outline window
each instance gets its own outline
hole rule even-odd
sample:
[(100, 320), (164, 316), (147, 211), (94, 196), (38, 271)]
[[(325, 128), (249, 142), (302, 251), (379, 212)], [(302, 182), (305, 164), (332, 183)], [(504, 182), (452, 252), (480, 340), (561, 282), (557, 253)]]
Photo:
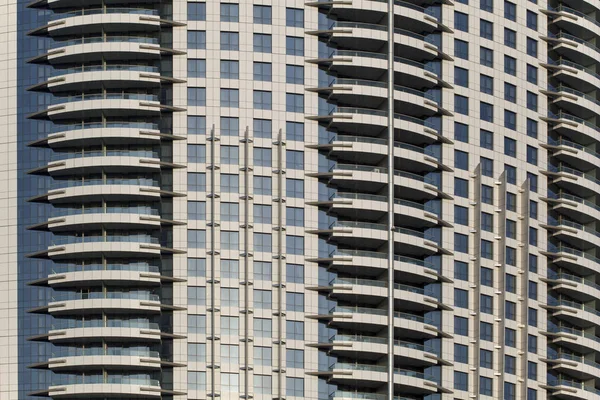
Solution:
[(480, 275), (481, 285), (485, 286), (492, 287), (494, 286), (493, 271), (492, 269), (484, 267), (481, 267), (480, 271)]
[(534, 165), (537, 165), (538, 161), (538, 149), (532, 146), (528, 145), (527, 146), (527, 162)]
[(272, 224), (272, 210), (270, 205), (255, 204), (253, 207), (254, 215), (254, 222), (257, 223)]
[(304, 351), (295, 349), (286, 349), (286, 368), (304, 368)]
[(537, 392), (535, 389), (529, 388), (527, 390), (527, 399), (525, 400), (537, 400)]
[(286, 65), (286, 83), (293, 84), (304, 84), (304, 67), (302, 66), (290, 65)]
[(482, 349), (480, 351), (480, 367), (485, 368), (489, 368), (489, 369), (493, 368), (493, 352), (488, 350)]
[(197, 87), (188, 87), (188, 106), (206, 106), (206, 89)]
[(224, 136), (238, 136), (240, 131), (239, 126), (239, 119), (234, 117), (220, 117), (221, 134)]
[(286, 282), (291, 283), (304, 283), (304, 265), (298, 264), (291, 264), (287, 263), (285, 267), (285, 278)]
[(221, 220), (224, 221), (239, 222), (239, 204), (237, 203), (222, 202), (220, 205)]
[(199, 145), (191, 144), (187, 146), (188, 158), (188, 162), (193, 163), (202, 163), (206, 162), (206, 149), (205, 145)]
[(505, 55), (504, 58), (504, 72), (511, 75), (516, 76), (516, 59), (512, 57)]
[(516, 195), (513, 193), (507, 192), (506, 199), (506, 209), (509, 211), (516, 211)]
[(529, 214), (530, 218), (535, 219), (539, 218), (538, 217), (538, 204), (536, 201), (532, 200), (530, 200), (529, 203)]
[(198, 343), (188, 343), (188, 361), (193, 362), (206, 362), (206, 344)]
[(480, 157), (481, 172), (483, 176), (493, 177), (494, 173), (494, 164), (493, 160), (485, 157)]
[(489, 21), (482, 19), (480, 19), (480, 35), (481, 37), (486, 39), (493, 40), (493, 23)]
[(468, 42), (457, 39), (454, 39), (454, 55), (458, 58), (468, 60), (469, 56), (469, 53)]
[(187, 120), (188, 130), (188, 134), (205, 134), (206, 132), (206, 118), (202, 116), (188, 116)]
[(455, 233), (454, 234), (454, 251), (458, 252), (467, 253), (468, 253), (468, 236), (463, 234)]
[(272, 263), (266, 262), (254, 261), (254, 280), (269, 281), (272, 279)]
[(528, 91), (527, 92), (527, 98), (526, 96), (527, 102), (527, 107), (529, 110), (536, 111), (538, 110), (538, 95), (532, 92)]
[(240, 108), (240, 93), (238, 89), (221, 89), (221, 107)]
[(511, 293), (516, 293), (516, 276), (511, 274), (506, 274), (505, 277), (505, 288), (506, 292)]
[(509, 347), (516, 347), (516, 331), (513, 329), (509, 328), (505, 328), (505, 345)]
[(257, 5), (253, 5), (253, 22), (256, 24), (265, 24), (269, 25), (272, 24), (272, 11), (271, 6)]
[(286, 377), (286, 395), (289, 397), (304, 397), (304, 379), (300, 378)]
[(254, 318), (254, 335), (257, 337), (261, 337), (272, 338), (272, 319)]
[(188, 48), (193, 49), (205, 49), (206, 47), (206, 32), (204, 31), (188, 31), (187, 34)]
[(505, 233), (508, 238), (516, 239), (516, 221), (515, 221), (508, 219), (506, 221), (506, 233)]
[(268, 81), (268, 82), (272, 81), (272, 64), (267, 62), (253, 62), (253, 76), (255, 81)]
[(530, 227), (529, 228), (529, 244), (532, 246), (537, 246), (538, 244), (538, 232), (536, 228)]
[(493, 187), (486, 185), (482, 185), (481, 188), (481, 199), (482, 203), (487, 204), (493, 204)]
[(516, 130), (516, 113), (508, 110), (504, 110), (504, 126), (507, 128), (512, 130)]
[(506, 248), (505, 255), (505, 263), (509, 265), (516, 266), (516, 249), (512, 247), (507, 246)]
[(468, 125), (456, 122), (454, 124), (454, 138), (455, 140), (467, 143), (469, 142), (469, 129)]
[(287, 121), (286, 124), (286, 129), (285, 136), (287, 140), (292, 141), (304, 141), (304, 124), (297, 122), (291, 122)]
[(220, 8), (220, 20), (223, 22), (239, 22), (239, 4), (221, 3)]
[(291, 340), (304, 340), (304, 322), (300, 321), (286, 320), (286, 339)]
[(491, 76), (483, 75), (485, 74), (480, 74), (480, 92), (488, 94), (493, 95), (494, 86), (493, 83), (493, 79)]
[(482, 211), (481, 216), (481, 228), (483, 231), (492, 232), (494, 231), (493, 220), (493, 215)]
[(538, 55), (538, 44), (537, 40), (528, 37), (526, 42), (527, 52), (528, 55), (533, 57), (537, 57)]
[(304, 198), (304, 180), (286, 178), (286, 196), (293, 198)]
[(529, 334), (528, 337), (528, 352), (532, 353), (537, 354), (537, 350), (538, 344), (537, 336)]
[(505, 165), (505, 170), (504, 168), (506, 175), (507, 183), (514, 184), (516, 184), (517, 174), (517, 172), (516, 167), (506, 164)]
[(529, 281), (528, 284), (528, 295), (529, 299), (536, 300), (537, 300), (538, 296), (538, 285), (537, 283), (533, 281)]
[(236, 166), (239, 162), (239, 151), (237, 146), (221, 146), (221, 164), (236, 164)]
[(286, 224), (289, 226), (293, 226), (304, 227), (304, 209), (295, 207), (286, 207)]
[(253, 48), (254, 52), (267, 53), (272, 53), (272, 38), (270, 34), (265, 34), (253, 33)]
[(239, 363), (239, 346), (235, 345), (231, 345), (221, 344), (220, 348), (221, 352), (220, 358), (222, 364), (231, 364), (235, 365)]
[(505, 46), (512, 48), (516, 48), (516, 32), (513, 30), (506, 28), (504, 30), (504, 42)]
[(304, 56), (304, 39), (301, 37), (286, 36), (286, 54), (294, 56)]
[(239, 231), (221, 231), (221, 248), (224, 250), (239, 250)]
[(234, 373), (227, 373), (221, 372), (220, 377), (221, 375), (221, 391), (227, 393), (239, 393), (239, 375)]
[(458, 390), (467, 391), (468, 391), (468, 374), (463, 372), (455, 371), (454, 372), (454, 389)]
[(528, 361), (528, 379), (535, 380), (537, 380), (537, 363), (530, 361)]
[(537, 309), (532, 308), (528, 308), (528, 322), (529, 326), (537, 327)]
[(468, 295), (468, 291), (466, 290), (459, 289), (455, 288), (454, 291), (454, 303), (455, 307), (463, 308), (467, 309), (469, 306)]
[(304, 255), (304, 236), (300, 236), (286, 235), (286, 253), (294, 255)]
[(271, 291), (254, 289), (254, 304), (257, 309), (272, 309), (272, 295)]
[(469, 114), (469, 105), (468, 98), (464, 96), (454, 94), (454, 109), (456, 113), (467, 115)]
[(270, 253), (272, 250), (272, 241), (271, 234), (261, 233), (254, 233), (253, 237), (254, 241), (254, 250), (258, 252), (263, 252)]
[(255, 374), (253, 378), (254, 386), (254, 392), (265, 395), (270, 395), (272, 392), (272, 375), (259, 375)]
[(493, 327), (492, 323), (480, 322), (480, 339), (482, 340), (489, 341), (493, 341)]
[(258, 176), (254, 176), (254, 193), (258, 195), (264, 195), (271, 196), (272, 192), (272, 178), (270, 177)]
[(516, 303), (509, 301), (505, 301), (505, 317), (510, 320), (516, 320)]
[(454, 221), (456, 224), (468, 226), (469, 222), (469, 214), (468, 209), (469, 208), (456, 205), (454, 207)]
[(272, 348), (266, 347), (254, 346), (254, 364), (264, 366), (272, 366)]
[(511, 102), (516, 103), (517, 99), (516, 90), (516, 86), (507, 82), (505, 82), (504, 87), (504, 99)]
[(198, 305), (202, 306), (206, 304), (206, 288), (204, 287), (188, 286), (187, 290), (188, 296), (188, 304), (193, 306)]
[(527, 123), (527, 135), (531, 137), (536, 138), (538, 137), (538, 125), (537, 121), (527, 118), (526, 125)]
[(480, 145), (481, 147), (486, 149), (493, 150), (493, 142), (494, 144), (493, 138), (494, 136), (492, 132), (482, 129), (480, 131)]
[(468, 346), (459, 344), (458, 343), (454, 343), (454, 361), (458, 363), (461, 363), (468, 364), (469, 360), (468, 359)]
[(480, 64), (489, 67), (493, 67), (493, 50), (490, 49), (482, 46), (481, 48), (480, 46)]
[(192, 391), (196, 390), (201, 391), (206, 391), (206, 372), (192, 371), (188, 371), (188, 389)]
[(538, 187), (538, 176), (532, 173), (528, 172), (527, 173), (527, 178), (529, 181), (529, 187), (530, 191), (537, 193)]
[(481, 294), (480, 299), (480, 312), (489, 314), (493, 314), (493, 298), (490, 296)]
[(239, 279), (239, 260), (233, 260), (221, 259), (221, 277), (225, 279)]
[(463, 317), (455, 316), (454, 317), (454, 331), (455, 335), (468, 336), (469, 332), (468, 325), (468, 319)]
[(516, 372), (516, 358), (512, 356), (508, 355), (505, 355), (505, 373), (512, 374), (514, 375)]
[(536, 255), (530, 254), (529, 253), (528, 259), (529, 267), (529, 271), (533, 273), (537, 273), (538, 269), (538, 258)]
[(469, 168), (469, 164), (468, 153), (459, 150), (455, 150), (454, 155), (454, 164), (455, 168), (461, 169), (464, 170), (468, 170)]
[(493, 122), (494, 115), (493, 110), (493, 105), (485, 102), (480, 102), (480, 118), (482, 121)]
[(253, 126), (254, 136), (258, 138), (271, 138), (272, 134), (272, 121), (265, 119), (253, 119)]
[(504, 400), (516, 400), (517, 386), (513, 383), (508, 382), (504, 382)]
[(538, 27), (538, 15), (532, 11), (527, 9), (526, 18), (527, 27), (536, 31), (537, 31)]
[(231, 193), (235, 193), (239, 192), (239, 177), (238, 175), (226, 174), (221, 174), (221, 190), (222, 192)]
[(481, 395), (492, 396), (493, 392), (493, 381), (491, 378), (483, 377), (485, 376), (480, 376), (480, 383), (479, 392)]
[(516, 4), (505, 0), (504, 3), (504, 17), (512, 21), (516, 21)]
[(220, 49), (227, 51), (239, 51), (239, 33), (235, 32), (220, 32)]
[(290, 93), (286, 93), (286, 112), (303, 113), (304, 111), (304, 95), (300, 94)]
[(457, 85), (465, 87), (469, 87), (469, 71), (466, 69), (458, 67), (455, 67), (454, 72), (454, 83)]
[(467, 14), (456, 11), (454, 13), (454, 28), (461, 31), (468, 32), (469, 28), (468, 16)]
[(206, 276), (206, 259), (196, 258), (188, 258), (188, 275), (190, 276), (201, 277)]
[(220, 65), (220, 77), (223, 79), (239, 79), (239, 62), (231, 60), (221, 60)]
[(253, 160), (255, 166), (268, 167), (272, 167), (272, 150), (269, 148), (265, 148), (255, 147), (254, 150)]
[(191, 21), (206, 21), (206, 3), (192, 2), (187, 2), (187, 19)]
[(266, 91), (254, 90), (253, 93), (253, 105), (255, 109), (270, 110), (272, 109), (272, 94), (270, 91)]
[(480, 0), (480, 9), (489, 12), (493, 12), (493, 0)]
[(204, 230), (195, 230), (192, 229), (188, 230), (188, 247), (195, 248), (200, 248), (205, 247), (206, 243), (206, 231)]
[(188, 77), (193, 78), (204, 78), (206, 75), (206, 60), (202, 59), (188, 59), (187, 63)]
[(297, 27), (301, 28), (304, 27), (304, 10), (295, 8), (286, 8), (286, 26), (291, 27)]
[(454, 278), (458, 280), (468, 281), (469, 277), (468, 270), (468, 265), (467, 263), (455, 260), (454, 263)]

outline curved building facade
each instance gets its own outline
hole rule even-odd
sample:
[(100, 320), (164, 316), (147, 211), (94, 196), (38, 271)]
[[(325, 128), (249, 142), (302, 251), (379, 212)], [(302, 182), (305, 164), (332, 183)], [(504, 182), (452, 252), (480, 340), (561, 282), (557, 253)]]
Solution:
[(600, 7), (595, 0), (321, 0), (317, 1), (39, 0), (0, 5), (6, 28), (0, 32), (1, 110), (0, 175), (0, 264), (6, 267), (0, 280), (1, 329), (0, 394), (1, 399), (288, 399), (301, 398), (335, 400), (594, 399), (600, 395), (599, 183), (600, 81)]

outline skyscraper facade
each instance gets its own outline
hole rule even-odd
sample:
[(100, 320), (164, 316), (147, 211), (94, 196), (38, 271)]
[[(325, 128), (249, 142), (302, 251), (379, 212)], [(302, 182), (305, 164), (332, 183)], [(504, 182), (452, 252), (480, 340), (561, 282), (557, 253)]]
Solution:
[(0, 6), (0, 267), (0, 399), (286, 399), (303, 398), (324, 400), (591, 399), (600, 398), (600, 59), (600, 3), (596, 0), (206, 0), (6, 0)]

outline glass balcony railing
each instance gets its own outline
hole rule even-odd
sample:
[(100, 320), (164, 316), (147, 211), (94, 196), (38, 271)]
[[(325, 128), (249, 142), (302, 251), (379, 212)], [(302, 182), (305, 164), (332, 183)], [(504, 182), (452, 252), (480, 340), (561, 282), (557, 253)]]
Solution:
[(83, 37), (79, 38), (53, 42), (49, 47), (51, 49), (69, 46), (94, 43), (110, 43), (115, 42), (132, 43), (136, 43), (157, 45), (160, 43), (159, 39), (154, 37), (132, 36), (101, 36), (99, 37)]
[[(343, 257), (354, 257), (352, 256), (362, 257), (382, 259), (387, 259), (387, 254), (379, 252), (370, 251), (356, 250), (338, 249), (331, 253), (330, 257), (338, 256)], [(437, 270), (434, 264), (418, 259), (403, 256), (395, 255), (394, 258), (397, 261), (432, 269)]]
[[(364, 193), (338, 192), (336, 192), (329, 197), (329, 200), (342, 199), (349, 199), (366, 200), (382, 202), (387, 202), (387, 196), (366, 194)], [(402, 199), (394, 199), (394, 203), (398, 205), (405, 206), (421, 210), (425, 210), (425, 205), (420, 203)]]
[(600, 180), (591, 174), (580, 171), (573, 168), (562, 165), (556, 166), (548, 165), (548, 170), (552, 172), (559, 173), (565, 173), (574, 175), (580, 177), (582, 177), (596, 184), (600, 185)]
[(548, 63), (552, 65), (559, 66), (564, 66), (576, 69), (582, 71), (583, 71), (593, 76), (598, 79), (600, 79), (600, 74), (590, 68), (585, 67), (582, 65), (568, 60), (562, 59), (555, 60), (549, 59), (548, 58)]
[[(387, 168), (383, 167), (363, 165), (353, 164), (333, 164), (329, 170), (332, 171), (337, 169), (342, 170), (358, 171), (379, 173), (383, 174), (387, 174)], [(393, 175), (400, 177), (416, 180), (422, 182), (433, 185), (437, 187), (438, 186), (434, 179), (427, 176), (424, 176), (404, 171), (395, 170)]]
[(60, 245), (83, 243), (117, 242), (128, 243), (136, 243), (159, 244), (160, 242), (159, 238), (148, 235), (148, 234), (141, 233), (139, 234), (112, 234), (103, 236), (101, 235), (69, 236), (63, 236), (53, 235), (51, 242), (51, 246)]
[(578, 43), (582, 44), (591, 49), (597, 52), (600, 52), (600, 48), (596, 47), (596, 45), (590, 42), (570, 34), (561, 31), (557, 34), (554, 34), (550, 32), (548, 32), (547, 36), (554, 39), (564, 39), (574, 41)]
[(102, 94), (82, 94), (64, 97), (60, 96), (58, 97), (54, 97), (53, 104), (58, 104), (74, 102), (96, 100), (134, 100), (158, 102), (160, 101), (159, 96), (157, 95), (142, 93), (106, 93)]
[[(328, 312), (333, 313), (340, 313), (361, 314), (376, 315), (387, 316), (387, 309), (382, 309), (361, 307), (341, 306), (335, 306)], [(422, 323), (435, 325), (434, 321), (431, 318), (413, 314), (404, 312), (394, 312), (394, 317), (410, 321)]]
[(160, 69), (156, 66), (142, 65), (124, 65), (110, 64), (106, 65), (83, 65), (79, 67), (65, 68), (58, 69), (54, 69), (50, 77), (61, 76), (69, 74), (73, 74), (87, 72), (114, 71), (131, 71), (138, 72), (155, 73), (159, 73)]
[(583, 119), (561, 111), (562, 112), (556, 113), (548, 112), (548, 117), (554, 119), (560, 120), (561, 119), (574, 122), (580, 124), (584, 125), (590, 128), (600, 132), (600, 126), (597, 125), (591, 122), (587, 121)]
[(107, 14), (133, 14), (159, 16), (159, 11), (154, 9), (134, 8), (106, 7), (105, 8), (96, 8), (84, 9), (55, 14), (50, 17), (50, 20), (54, 20), (78, 16), (92, 15)]
[(160, 387), (160, 381), (157, 379), (133, 377), (114, 375), (86, 375), (74, 376), (64, 376), (62, 380), (57, 380), (52, 382), (51, 386), (73, 385), (80, 384), (98, 384), (133, 385)]
[(52, 153), (51, 160), (54, 161), (59, 161), (71, 159), (98, 157), (129, 157), (152, 158), (158, 159), (160, 155), (158, 151), (146, 150), (86, 150), (80, 151), (62, 152), (56, 151)]
[(89, 122), (74, 124), (54, 124), (51, 133), (66, 132), (78, 130), (92, 129), (117, 128), (143, 129), (152, 130), (159, 130), (160, 128), (158, 124), (146, 122), (108, 121), (104, 123), (100, 122)]
[(548, 269), (547, 275), (548, 279), (555, 280), (567, 280), (569, 281), (583, 284), (597, 290), (600, 290), (600, 286), (591, 279), (593, 278), (585, 278), (561, 272), (556, 272)]
[[(340, 278), (338, 277), (333, 279), (328, 283), (331, 285), (353, 285), (364, 286), (379, 287), (384, 288), (388, 287), (388, 282), (384, 281), (374, 280), (355, 278)], [(408, 285), (404, 284), (400, 284), (394, 283), (394, 289), (422, 295), (433, 295), (433, 292), (427, 290), (423, 288)]]
[(128, 348), (110, 347), (106, 348), (98, 347), (66, 347), (63, 351), (53, 352), (51, 358), (62, 357), (98, 356), (134, 356), (145, 357), (160, 358), (160, 353), (157, 351), (153, 351), (149, 349), (135, 348)]
[(61, 292), (54, 291), (51, 300), (52, 302), (59, 301), (84, 300), (93, 299), (113, 299), (136, 300), (145, 300), (149, 301), (160, 302), (160, 295), (142, 291), (118, 292), (113, 291), (105, 292), (98, 291), (96, 292), (88, 292), (84, 293), (78, 292), (69, 292), (59, 291)]
[(51, 186), (51, 189), (61, 189), (73, 187), (108, 185), (124, 185), (143, 186), (160, 187), (160, 181), (149, 178), (107, 178), (105, 179), (92, 179), (70, 180), (55, 180)]
[[(368, 400), (387, 400), (387, 394), (370, 393), (360, 392), (340, 391), (338, 390), (329, 395), (329, 400), (342, 399), (346, 399), (347, 398), (351, 399)], [(415, 400), (414, 398), (410, 398), (402, 396), (394, 396), (393, 400)]]
[(553, 11), (558, 13), (562, 12), (574, 15), (582, 18), (600, 27), (600, 21), (593, 17), (584, 13), (569, 7), (562, 4), (560, 4), (560, 5), (556, 7), (552, 7), (548, 6), (548, 10)]
[(95, 263), (91, 264), (80, 265), (74, 264), (52, 264), (51, 274), (68, 273), (72, 272), (93, 271), (126, 271), (139, 272), (160, 273), (160, 268), (157, 266), (140, 263), (116, 264), (100, 264)]
[(548, 87), (548, 91), (559, 94), (565, 93), (573, 95), (582, 98), (591, 102), (596, 105), (600, 105), (600, 101), (596, 97), (574, 89), (570, 88), (566, 86), (562, 85), (555, 86), (549, 85)]
[(564, 193), (560, 193), (558, 194), (550, 192), (549, 191), (548, 196), (549, 198), (554, 199), (560, 200), (560, 199), (579, 203), (593, 208), (598, 211), (600, 211), (600, 206), (593, 202), (570, 194)]
[(573, 148), (583, 151), (597, 158), (600, 158), (600, 154), (594, 150), (583, 146), (579, 144), (562, 138), (555, 140), (549, 137), (548, 140), (548, 144), (554, 146), (561, 146)]
[(99, 319), (66, 319), (62, 318), (60, 319), (54, 318), (50, 327), (52, 329), (50, 330), (88, 328), (134, 328), (154, 330), (160, 330), (160, 325), (154, 322), (150, 322), (146, 320), (138, 319), (114, 319), (108, 318), (107, 320)]
[(59, 217), (77, 215), (109, 214), (134, 214), (158, 216), (160, 211), (156, 208), (148, 206), (121, 206), (119, 207), (96, 207), (74, 208), (54, 208), (49, 215), (52, 217)]
[(586, 312), (590, 313), (596, 316), (600, 316), (600, 311), (594, 307), (586, 304), (576, 302), (571, 300), (562, 299), (558, 299), (548, 296), (548, 305), (553, 306), (563, 306), (572, 308), (580, 310)]
[(561, 378), (562, 379), (548, 379), (547, 385), (553, 388), (559, 387), (560, 386), (564, 386), (582, 390), (592, 393), (596, 395), (600, 396), (600, 390), (592, 386), (589, 386), (583, 383), (583, 382)]
[(553, 327), (549, 327), (547, 331), (554, 333), (565, 333), (586, 338), (594, 341), (600, 344), (600, 337), (596, 336), (592, 333), (587, 332), (580, 330), (572, 328), (560, 326), (555, 326)]
[[(356, 221), (334, 221), (329, 227), (329, 229), (342, 228), (352, 228), (369, 229), (380, 230), (387, 231), (387, 225), (383, 224), (362, 222)], [(406, 228), (398, 227), (394, 229), (395, 232), (408, 235), (413, 236), (420, 238), (425, 238), (425, 234), (422, 232)]]
[[(330, 27), (330, 29), (339, 28), (352, 28), (374, 30), (387, 32), (387, 26), (367, 23), (352, 22), (346, 21), (335, 21)], [(426, 35), (422, 35), (414, 32), (399, 28), (395, 28), (393, 33), (421, 40), (436, 47), (439, 47), (430, 39)]]
[(573, 255), (578, 257), (582, 257), (587, 259), (595, 263), (600, 264), (600, 258), (594, 256), (590, 254), (584, 253), (583, 251), (563, 245), (562, 244), (558, 246), (549, 243), (547, 252), (556, 254), (559, 253), (564, 253)]

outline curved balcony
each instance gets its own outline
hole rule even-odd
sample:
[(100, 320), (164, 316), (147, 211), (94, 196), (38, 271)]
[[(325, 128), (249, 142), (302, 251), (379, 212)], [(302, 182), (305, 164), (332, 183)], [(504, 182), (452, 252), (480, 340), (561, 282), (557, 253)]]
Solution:
[(600, 300), (600, 286), (592, 280), (565, 273), (554, 273), (549, 270), (548, 273), (548, 283), (551, 289), (559, 293), (564, 293), (570, 297), (578, 301), (585, 302), (596, 300)]
[(123, 229), (146, 230), (156, 230), (161, 228), (161, 221), (160, 217), (147, 214), (117, 213), (97, 213), (93, 214), (70, 215), (59, 218), (51, 219), (44, 223), (30, 227), (30, 229), (45, 230), (58, 233), (61, 232), (78, 231), (82, 232), (89, 231), (96, 231), (102, 228), (119, 230)]
[(171, 192), (165, 192), (160, 189), (159, 183), (150, 179), (145, 180), (141, 179), (121, 180), (120, 182), (115, 179), (104, 180), (100, 179), (91, 179), (84, 181), (59, 181), (47, 194), (38, 196), (28, 201), (46, 202), (54, 204), (71, 203), (75, 201), (100, 201), (103, 199), (107, 200), (132, 201), (160, 201), (161, 196), (171, 196)]
[(558, 61), (549, 60), (547, 64), (543, 64), (550, 72), (549, 76), (565, 83), (576, 90), (589, 90), (591, 85), (600, 91), (600, 74), (592, 69), (576, 63), (562, 59), (556, 60)]
[(560, 213), (579, 223), (585, 224), (595, 221), (600, 221), (600, 206), (596, 204), (596, 202), (588, 200), (572, 195), (566, 193), (558, 194), (549, 193), (548, 201), (552, 207), (551, 209)]
[(127, 352), (123, 351), (122, 354), (107, 355), (99, 354), (51, 358), (46, 362), (41, 364), (37, 364), (35, 368), (46, 368), (57, 373), (63, 373), (102, 369), (111, 370), (125, 370), (130, 371), (151, 370), (160, 370), (162, 366), (169, 364), (162, 363), (159, 352), (155, 351), (137, 352)]
[[(370, 51), (375, 52), (387, 44), (387, 27), (384, 25), (338, 21), (327, 31), (323, 32), (330, 37), (331, 42), (338, 46), (349, 50)], [(417, 61), (431, 60), (444, 57), (439, 47), (433, 43), (433, 39), (429, 39), (425, 36), (407, 30), (394, 28), (395, 38), (395, 54), (401, 54), (406, 58)]]
[[(161, 168), (170, 166), (166, 163), (162, 163), (158, 157), (130, 156), (125, 155), (121, 156), (109, 156), (110, 152), (105, 155), (98, 155), (92, 154), (76, 158), (64, 159), (52, 162), (43, 167), (30, 171), (30, 173), (55, 177), (64, 177), (82, 173), (86, 174), (113, 173), (147, 173), (151, 174), (160, 172)], [(135, 152), (130, 153), (135, 155)]]
[(561, 85), (556, 87), (549, 87), (547, 91), (543, 91), (552, 99), (551, 103), (576, 116), (585, 119), (600, 116), (600, 101), (595, 97), (573, 89)]
[[(59, 9), (66, 8), (77, 9), (81, 8), (81, 2), (77, 0), (34, 0), (28, 5), (30, 8), (47, 9)], [(158, 4), (160, 0), (147, 0), (143, 1), (137, 0), (111, 0), (109, 1), (91, 0), (86, 2), (86, 5), (91, 6), (99, 6), (103, 4), (115, 4), (128, 6), (129, 5), (140, 5), (142, 2), (146, 7), (150, 4)]]
[(554, 52), (560, 57), (564, 57), (578, 64), (587, 65), (600, 62), (600, 49), (593, 42), (587, 41), (571, 34), (562, 31), (556, 34), (548, 33), (548, 36), (543, 37), (550, 45), (549, 50)]
[(126, 287), (145, 286), (143, 287), (160, 286), (162, 277), (157, 273), (146, 273), (135, 271), (124, 271), (104, 270), (92, 271), (86, 270), (77, 272), (63, 273), (54, 273), (47, 276), (49, 277), (40, 282), (52, 288), (72, 288), (84, 286), (86, 287), (102, 285), (104, 283), (107, 285), (116, 286), (121, 285)]
[(548, 140), (548, 145), (543, 145), (552, 152), (552, 156), (561, 162), (565, 162), (578, 169), (588, 170), (593, 168), (600, 163), (600, 153), (596, 152), (593, 148), (584, 146), (580, 144), (564, 139), (554, 140), (550, 138)]
[(582, 275), (583, 276), (596, 273), (596, 274), (600, 273), (600, 259), (592, 254), (584, 253), (583, 251), (570, 247), (564, 245), (556, 246), (549, 244), (546, 254), (550, 257), (549, 261), (560, 267), (572, 271), (578, 275)]
[[(387, 196), (359, 193), (343, 192), (339, 192), (334, 194), (326, 201), (319, 202), (319, 206), (326, 207), (337, 215), (342, 218), (346, 217), (350, 219), (359, 211), (362, 219), (373, 221), (380, 221), (387, 213)], [(394, 210), (396, 223), (408, 227), (412, 227), (421, 228), (447, 224), (440, 220), (437, 215), (427, 210), (424, 204), (407, 200), (399, 199), (394, 199)]]
[(563, 348), (569, 349), (576, 352), (585, 353), (592, 351), (598, 351), (600, 348), (600, 337), (596, 336), (593, 332), (584, 332), (584, 331), (566, 327), (553, 327), (546, 332), (548, 339), (548, 343), (559, 345)]
[(548, 305), (548, 313), (555, 317), (568, 322), (574, 325), (582, 327), (600, 327), (600, 311), (596, 310), (595, 307), (567, 300), (556, 300), (549, 298)]
[(123, 379), (124, 380), (104, 383), (89, 383), (58, 385), (50, 386), (47, 391), (44, 391), (43, 396), (48, 396), (54, 399), (73, 399), (82, 397), (102, 399), (107, 398), (121, 398), (124, 396), (135, 399), (161, 399), (162, 392), (159, 381), (154, 379), (142, 380), (131, 379), (127, 380)]
[(29, 312), (41, 314), (48, 314), (55, 317), (73, 315), (91, 315), (100, 313), (115, 314), (160, 314), (162, 307), (158, 295), (146, 295), (148, 296), (136, 295), (140, 298), (103, 298), (72, 300), (49, 302), (47, 306), (37, 308), (29, 311)]
[(600, 141), (600, 127), (594, 123), (561, 111), (559, 114), (549, 113), (547, 118), (541, 118), (548, 122), (551, 129), (562, 136), (569, 138), (578, 143), (583, 144), (588, 144)]
[(547, 173), (550, 177), (553, 183), (562, 188), (566, 189), (567, 191), (577, 193), (583, 197), (586, 197), (600, 194), (600, 179), (598, 179), (591, 174), (576, 170), (562, 165), (557, 167), (550, 165), (549, 164)]
[(178, 251), (173, 249), (162, 247), (158, 241), (144, 241), (140, 240), (139, 242), (101, 241), (96, 242), (74, 243), (70, 243), (50, 246), (45, 250), (29, 255), (29, 257), (38, 258), (46, 258), (54, 260), (62, 260), (95, 257), (106, 255), (114, 258), (123, 257), (154, 258), (159, 257), (163, 254), (171, 254)]
[[(388, 150), (387, 139), (361, 136), (347, 135), (336, 135), (326, 144), (319, 147), (329, 151), (329, 155), (333, 158), (337, 159), (341, 164), (345, 161), (351, 162), (358, 159), (368, 165), (379, 165), (386, 159)], [(394, 155), (404, 170), (417, 173), (430, 172), (440, 168), (440, 163), (433, 153), (426, 148), (406, 143), (398, 142), (394, 142)]]
[[(374, 81), (380, 78), (387, 70), (387, 54), (361, 51), (341, 50), (337, 50), (332, 53), (330, 57), (313, 61), (318, 64), (327, 66), (327, 70), (337, 76), (343, 76), (356, 79), (364, 79)], [(398, 85), (411, 87), (419, 89), (424, 88), (432, 88), (439, 85), (449, 86), (442, 82), (437, 74), (427, 69), (427, 64), (412, 60), (400, 57), (395, 57), (395, 81)]]
[(598, 363), (593, 360), (566, 353), (560, 353), (546, 358), (546, 361), (549, 365), (547, 369), (561, 373), (565, 373), (577, 379), (587, 380), (590, 379), (600, 378), (600, 363)]
[(551, 236), (560, 240), (568, 245), (575, 246), (584, 250), (589, 249), (593, 249), (600, 246), (600, 232), (596, 231), (593, 227), (589, 227), (566, 219), (561, 219), (557, 220), (550, 220), (547, 228)]
[(46, 340), (51, 343), (59, 345), (94, 342), (101, 340), (113, 343), (151, 343), (163, 340), (163, 336), (168, 337), (161, 332), (158, 324), (149, 323), (145, 324), (139, 324), (139, 327), (102, 326), (98, 326), (58, 329), (52, 329), (45, 335), (34, 338), (37, 340)]
[(550, 16), (549, 25), (551, 24), (580, 38), (591, 41), (600, 39), (600, 22), (595, 18), (580, 11), (562, 4), (554, 8), (550, 7), (543, 12)]
[(594, 387), (575, 380), (560, 379), (550, 380), (549, 378), (547, 385), (546, 385), (555, 397), (568, 400), (581, 400), (579, 399), (589, 400), (596, 399), (600, 394), (600, 390)]

